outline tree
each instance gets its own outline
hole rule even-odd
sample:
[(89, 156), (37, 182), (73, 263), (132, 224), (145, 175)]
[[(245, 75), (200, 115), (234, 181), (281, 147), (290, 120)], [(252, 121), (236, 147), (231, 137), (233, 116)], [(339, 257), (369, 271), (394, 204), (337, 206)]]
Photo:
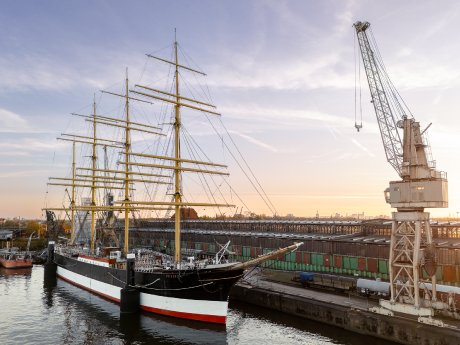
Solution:
[(38, 235), (40, 228), (40, 224), (36, 221), (31, 220), (26, 222), (25, 231), (26, 236), (29, 236), (34, 232)]

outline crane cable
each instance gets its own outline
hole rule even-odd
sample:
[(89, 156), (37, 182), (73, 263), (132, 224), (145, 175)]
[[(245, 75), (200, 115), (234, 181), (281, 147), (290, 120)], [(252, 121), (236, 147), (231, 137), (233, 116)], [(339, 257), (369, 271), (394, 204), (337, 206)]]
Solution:
[[(355, 127), (357, 129), (358, 133), (362, 127), (362, 99), (361, 78), (361, 74), (360, 69), (361, 71), (361, 65), (357, 57), (356, 36), (355, 34), (354, 36), (354, 54), (355, 80), (355, 84), (354, 97), (355, 101), (354, 105)], [(358, 125), (357, 118), (357, 85), (359, 82), (359, 104), (360, 118), (360, 122)], [(358, 74), (357, 72), (358, 69)]]

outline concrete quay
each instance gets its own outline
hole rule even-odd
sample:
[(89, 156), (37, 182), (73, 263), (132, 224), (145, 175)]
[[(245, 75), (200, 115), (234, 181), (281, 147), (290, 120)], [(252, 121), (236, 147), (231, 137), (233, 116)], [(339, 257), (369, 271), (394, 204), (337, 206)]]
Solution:
[(455, 345), (460, 344), (460, 322), (456, 321), (443, 320), (447, 327), (440, 327), (419, 323), (416, 318), (403, 315), (387, 316), (374, 313), (369, 311), (370, 307), (378, 305), (377, 301), (358, 296), (351, 295), (347, 296), (299, 287), (283, 282), (275, 281), (265, 274), (257, 274), (243, 280), (232, 288), (230, 299), (236, 300), (295, 316), (313, 320), (354, 332), (379, 338), (401, 344), (420, 345)]

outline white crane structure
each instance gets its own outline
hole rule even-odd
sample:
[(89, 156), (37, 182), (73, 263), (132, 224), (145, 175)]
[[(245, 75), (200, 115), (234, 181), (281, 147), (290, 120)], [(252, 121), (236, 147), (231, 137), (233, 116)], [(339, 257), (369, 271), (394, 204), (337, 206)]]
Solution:
[[(419, 123), (413, 117), (389, 78), (372, 35), (368, 35), (370, 23), (357, 21), (354, 25), (370, 90), (371, 98), (375, 111), (387, 160), (397, 172), (401, 180), (391, 182), (385, 192), (385, 200), (398, 211), (392, 213), (392, 225), (389, 260), (389, 271), (391, 291), (391, 301), (381, 300), (380, 305), (391, 312), (396, 311), (426, 317), (433, 317), (435, 309), (443, 308), (442, 303), (436, 302), (436, 258), (430, 224), (429, 212), (424, 212), (424, 208), (444, 208), (448, 206), (448, 186), (446, 173), (436, 170), (425, 132), (431, 124), (422, 131)], [(425, 287), (423, 273), (430, 281), (430, 290)]]

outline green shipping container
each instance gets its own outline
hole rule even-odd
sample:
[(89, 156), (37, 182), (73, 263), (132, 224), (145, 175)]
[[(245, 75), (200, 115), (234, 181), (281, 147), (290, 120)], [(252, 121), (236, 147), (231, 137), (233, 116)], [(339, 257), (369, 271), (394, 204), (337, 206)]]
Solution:
[(388, 261), (386, 260), (379, 260), (378, 265), (379, 272), (384, 274), (388, 274)]
[(443, 281), (444, 283), (443, 276), (443, 266), (438, 266), (436, 270), (436, 279), (439, 281)]
[(313, 265), (322, 266), (324, 265), (324, 259), (322, 254), (312, 253), (311, 255), (312, 263)]
[(347, 270), (351, 269), (350, 268), (350, 257), (346, 256), (344, 256), (343, 259), (342, 264), (343, 262), (343, 268)]
[(350, 267), (351, 269), (356, 271), (357, 269), (358, 271), (358, 258), (356, 257), (350, 257)]
[(289, 262), (296, 262), (296, 253), (294, 252), (292, 252), (285, 255), (285, 260)]

